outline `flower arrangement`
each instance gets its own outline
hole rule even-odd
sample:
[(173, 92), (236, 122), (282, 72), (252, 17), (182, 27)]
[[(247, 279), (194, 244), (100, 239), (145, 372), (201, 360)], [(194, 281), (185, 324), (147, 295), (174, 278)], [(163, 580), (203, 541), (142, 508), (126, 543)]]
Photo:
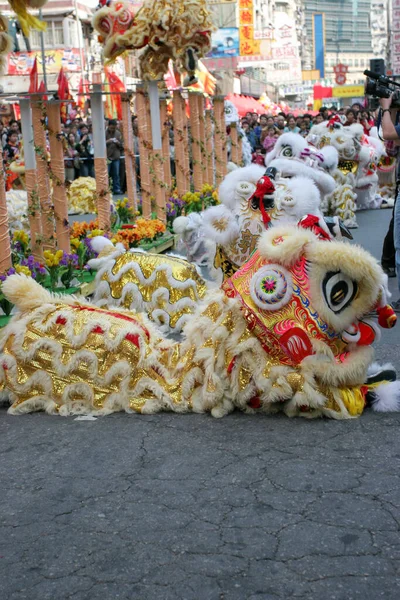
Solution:
[(164, 223), (157, 219), (148, 220), (141, 217), (139, 217), (134, 224), (128, 225), (123, 225), (121, 229), (117, 231), (112, 239), (112, 243), (122, 243), (126, 249), (137, 247), (141, 243), (151, 242), (160, 237), (165, 233), (166, 227)]
[(115, 209), (117, 217), (118, 224), (126, 224), (133, 221), (135, 217), (139, 215), (139, 212), (135, 213), (132, 207), (128, 205), (128, 198), (124, 198), (123, 200), (118, 200), (115, 205)]
[(70, 184), (67, 190), (68, 206), (69, 212), (74, 214), (97, 213), (97, 209), (96, 200), (97, 196), (96, 187), (96, 180), (91, 177), (79, 177)]
[(167, 223), (168, 228), (172, 231), (172, 227), (174, 219), (180, 216), (194, 212), (200, 212), (210, 207), (219, 204), (218, 193), (214, 187), (208, 184), (205, 184), (200, 192), (188, 192), (180, 198), (175, 190), (166, 203)]
[(6, 199), (8, 216), (9, 226), (12, 234), (15, 230), (22, 230), (29, 231), (28, 210), (28, 205), (27, 192), (24, 190), (10, 190), (6, 192)]

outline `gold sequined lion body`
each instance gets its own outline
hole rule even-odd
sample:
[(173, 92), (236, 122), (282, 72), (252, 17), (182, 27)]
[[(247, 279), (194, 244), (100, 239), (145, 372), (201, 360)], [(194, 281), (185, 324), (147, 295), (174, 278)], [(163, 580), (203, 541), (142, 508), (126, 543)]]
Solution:
[[(3, 292), (19, 311), (0, 335), (0, 389), (8, 393), (12, 402), (10, 412), (14, 414), (39, 410), (65, 415), (82, 413), (105, 414), (117, 411), (152, 413), (164, 410), (179, 412), (210, 412), (215, 416), (222, 416), (235, 408), (248, 412), (283, 412), (290, 416), (330, 416), (336, 418), (348, 418), (360, 415), (364, 407), (366, 374), (374, 351), (367, 345), (360, 345), (366, 336), (361, 321), (367, 312), (382, 305), (384, 295), (381, 268), (363, 249), (339, 242), (323, 243), (312, 232), (280, 227), (264, 234), (254, 255), (221, 289), (207, 294), (203, 304), (185, 327), (183, 342), (175, 343), (164, 338), (143, 315), (118, 309), (105, 310), (78, 299), (53, 296), (31, 279), (21, 275), (10, 276), (3, 284)], [(386, 384), (388, 393), (398, 393), (397, 382)]]
[(211, 32), (213, 28), (212, 17), (205, 0), (144, 0), (143, 5), (137, 12), (129, 2), (115, 2), (96, 11), (93, 20), (93, 26), (99, 35), (99, 40), (104, 46), (104, 57), (111, 61), (128, 50), (144, 49), (139, 58), (143, 79), (150, 80), (161, 79), (168, 69), (169, 60), (178, 61), (191, 75), (195, 73), (197, 59), (206, 55), (211, 49)]

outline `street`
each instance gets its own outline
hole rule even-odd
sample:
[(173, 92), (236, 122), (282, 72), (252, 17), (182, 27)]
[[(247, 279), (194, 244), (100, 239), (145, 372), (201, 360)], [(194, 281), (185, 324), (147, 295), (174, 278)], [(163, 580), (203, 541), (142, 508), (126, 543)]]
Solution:
[[(289, 419), (285, 417), (252, 416), (236, 413), (219, 420), (207, 415), (161, 415), (145, 416), (118, 414), (90, 421), (37, 414), (9, 417), (5, 407), (0, 410), (0, 484), (2, 504), (0, 535), (0, 597), (5, 600), (308, 600), (397, 600), (400, 596), (400, 414), (374, 414), (367, 410), (361, 418), (349, 421)], [(384, 210), (356, 214), (360, 228), (353, 232), (355, 239), (378, 258), (392, 211)], [(393, 361), (400, 376), (400, 324), (395, 331), (385, 331), (376, 349), (378, 362)], [(394, 299), (398, 298), (396, 279), (389, 280)]]

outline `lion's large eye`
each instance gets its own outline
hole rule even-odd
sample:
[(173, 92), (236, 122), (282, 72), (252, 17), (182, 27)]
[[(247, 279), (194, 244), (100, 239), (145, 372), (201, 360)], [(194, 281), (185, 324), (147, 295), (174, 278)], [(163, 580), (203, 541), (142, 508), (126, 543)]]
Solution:
[(358, 290), (358, 284), (346, 275), (341, 272), (329, 272), (325, 277), (323, 283), (323, 291), (325, 299), (330, 309), (335, 313), (339, 313), (349, 306), (356, 295)]
[(287, 157), (291, 157), (293, 156), (293, 152), (291, 146), (283, 146), (281, 153), (281, 155)]

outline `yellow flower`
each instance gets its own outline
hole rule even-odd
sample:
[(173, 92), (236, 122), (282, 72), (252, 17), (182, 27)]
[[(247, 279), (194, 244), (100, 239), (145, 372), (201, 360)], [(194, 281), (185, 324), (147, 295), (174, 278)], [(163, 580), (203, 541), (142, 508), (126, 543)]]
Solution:
[(89, 233), (87, 237), (90, 238), (96, 237), (98, 236), (102, 236), (104, 234), (104, 230), (96, 229), (94, 229)]
[(23, 274), (24, 274), (27, 276), (31, 276), (32, 274), (30, 270), (27, 266), (17, 265), (16, 264), (15, 268), (16, 273)]
[(212, 196), (212, 197), (215, 201), (219, 201), (218, 193), (217, 191), (213, 191)]
[(58, 250), (54, 255), (50, 250), (46, 250), (43, 254), (47, 266), (49, 267), (58, 266), (64, 254), (62, 250)]
[(19, 242), (24, 245), (27, 246), (29, 242), (29, 237), (27, 233), (23, 230), (16, 230), (13, 235), (13, 241), (18, 242)]
[(214, 189), (210, 184), (205, 184), (202, 189), (202, 193), (203, 195), (212, 194)]
[(75, 238), (72, 238), (70, 241), (71, 248), (75, 250), (77, 250), (79, 248), (80, 244), (81, 243), (79, 239)]

